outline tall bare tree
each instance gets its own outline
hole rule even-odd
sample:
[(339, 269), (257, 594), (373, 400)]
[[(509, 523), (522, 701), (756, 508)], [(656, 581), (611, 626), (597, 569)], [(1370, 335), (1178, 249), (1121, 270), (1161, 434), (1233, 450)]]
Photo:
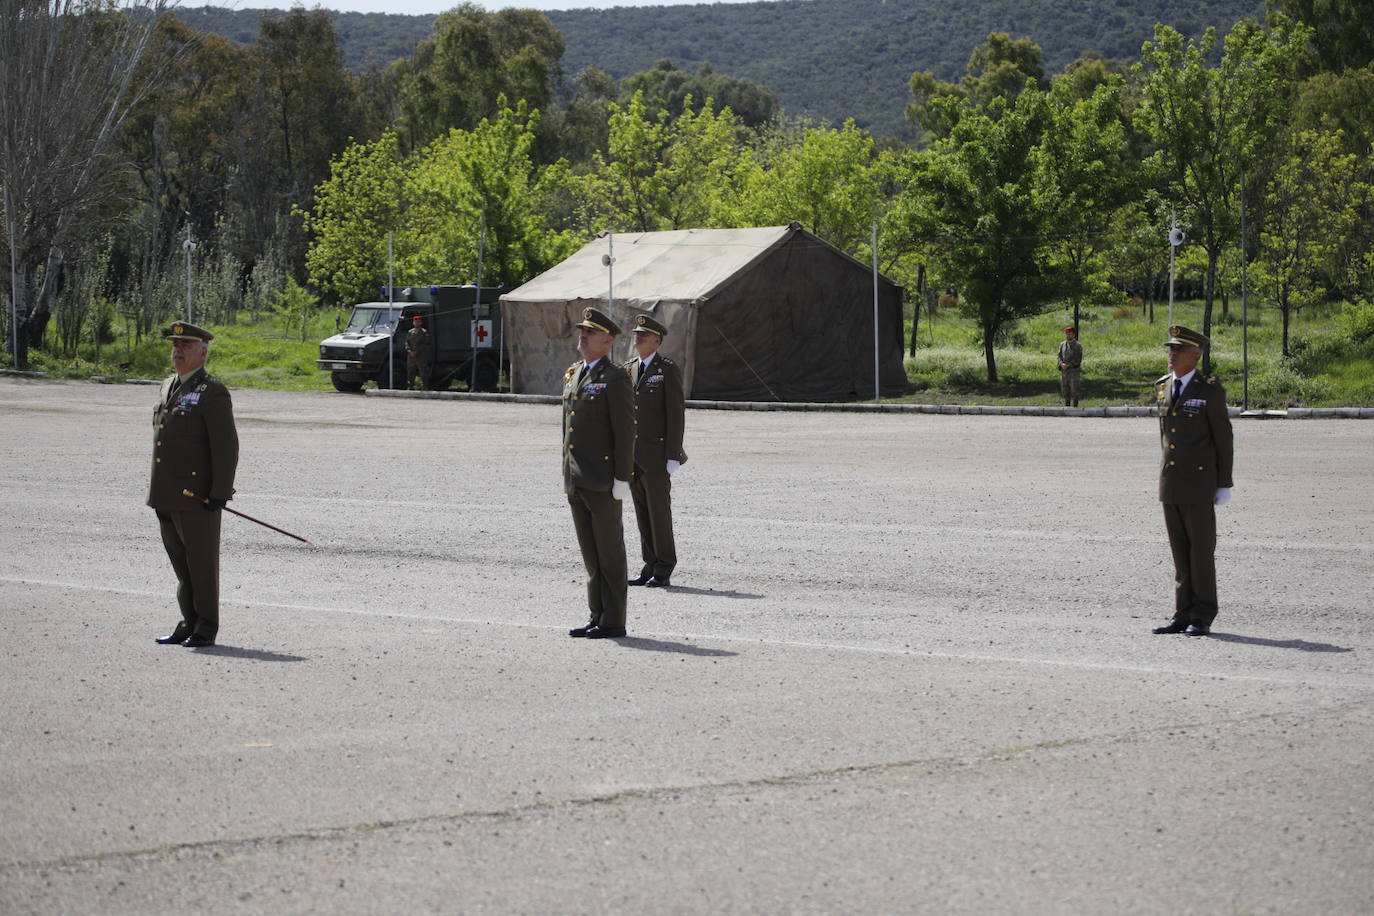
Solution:
[(159, 18), (167, 7), (163, 0), (0, 0), (0, 196), (10, 301), (8, 348), (18, 368), (26, 367), (28, 348), (40, 342), (62, 283), (69, 251), (84, 238), (111, 202), (121, 170), (117, 140), (145, 83), (134, 78)]

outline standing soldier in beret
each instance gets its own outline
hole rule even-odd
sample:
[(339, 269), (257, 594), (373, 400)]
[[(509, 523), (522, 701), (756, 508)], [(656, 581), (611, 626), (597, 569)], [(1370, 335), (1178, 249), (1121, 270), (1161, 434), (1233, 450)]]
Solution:
[[(153, 419), (154, 447), (150, 488), (147, 504), (155, 510), (164, 545), (178, 581), (177, 598), (183, 618), (171, 632), (156, 639), (159, 644), (179, 644), (191, 648), (214, 645), (219, 625), (219, 557), (222, 508), (233, 495), (239, 447), (229, 390), (204, 370), (212, 333), (188, 323), (175, 323), (163, 335), (172, 342), (171, 361), (177, 373), (163, 382)], [(183, 490), (190, 491), (205, 502), (183, 494)]]
[(563, 478), (588, 579), (587, 592), (590, 616), (587, 624), (568, 631), (571, 637), (612, 638), (626, 635), (627, 569), (622, 520), (622, 501), (629, 495), (635, 448), (634, 397), (628, 373), (608, 357), (620, 328), (598, 309), (586, 308), (580, 323), (578, 349), (583, 358), (568, 369), (563, 380)]
[(631, 487), (640, 537), (643, 564), (639, 576), (629, 581), (629, 586), (668, 587), (677, 561), (672, 524), (671, 497), (671, 475), (687, 458), (683, 445), (685, 417), (685, 392), (681, 369), (676, 363), (657, 352), (668, 329), (648, 315), (641, 314), (636, 317), (634, 344), (638, 357), (625, 364), (634, 388), (636, 435), (634, 471)]
[(409, 388), (417, 375), (419, 376), (419, 389), (428, 391), (433, 349), (430, 332), (423, 327), (421, 315), (414, 315), (412, 319), (412, 327), (407, 333), (405, 347), (407, 354), (407, 387)]
[(1078, 341), (1076, 327), (1070, 326), (1064, 328), (1065, 339), (1060, 345), (1058, 353), (1058, 367), (1061, 374), (1060, 389), (1065, 406), (1078, 407), (1081, 381), (1082, 344)]
[(1155, 382), (1162, 448), (1159, 492), (1175, 570), (1175, 612), (1171, 621), (1152, 630), (1156, 634), (1184, 633), (1191, 636), (1207, 636), (1218, 609), (1214, 556), (1216, 537), (1215, 506), (1227, 503), (1232, 493), (1233, 436), (1224, 391), (1214, 378), (1202, 379), (1195, 370), (1209, 338), (1184, 326), (1171, 326), (1167, 342), (1169, 373)]

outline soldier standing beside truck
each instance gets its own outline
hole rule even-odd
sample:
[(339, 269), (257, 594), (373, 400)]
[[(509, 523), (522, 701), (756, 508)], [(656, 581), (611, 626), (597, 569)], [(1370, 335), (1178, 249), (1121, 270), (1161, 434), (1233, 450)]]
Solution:
[(421, 315), (413, 315), (413, 327), (408, 331), (405, 346), (407, 357), (407, 371), (406, 388), (412, 388), (415, 377), (418, 373), (420, 390), (429, 390), (429, 383), (432, 361), (433, 348), (429, 333), (423, 326), (423, 321)]

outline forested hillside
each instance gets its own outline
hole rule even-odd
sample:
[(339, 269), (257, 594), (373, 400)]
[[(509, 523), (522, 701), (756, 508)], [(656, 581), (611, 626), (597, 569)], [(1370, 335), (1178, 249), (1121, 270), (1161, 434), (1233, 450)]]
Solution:
[[(958, 80), (971, 53), (993, 30), (1031, 39), (1042, 48), (1046, 73), (1056, 73), (1087, 51), (1118, 59), (1134, 59), (1158, 22), (1167, 23), (1185, 35), (1200, 35), (1209, 25), (1224, 30), (1243, 16), (1262, 14), (1261, 0), (860, 0), (774, 0), (770, 2), (556, 11), (545, 13), (564, 36), (563, 72), (570, 78), (588, 66), (596, 66), (617, 80), (645, 70), (664, 57), (683, 70), (696, 71), (705, 63), (718, 72), (758, 82), (778, 95), (785, 113), (839, 124), (849, 117), (875, 134), (912, 137), (902, 115), (908, 99), (907, 82), (914, 71), (929, 71), (942, 80)], [(346, 64), (355, 70), (409, 55), (432, 28), (434, 16), (335, 13), (335, 22)], [(242, 44), (255, 40), (263, 11), (208, 7), (179, 9), (178, 17), (197, 30), (216, 32)]]

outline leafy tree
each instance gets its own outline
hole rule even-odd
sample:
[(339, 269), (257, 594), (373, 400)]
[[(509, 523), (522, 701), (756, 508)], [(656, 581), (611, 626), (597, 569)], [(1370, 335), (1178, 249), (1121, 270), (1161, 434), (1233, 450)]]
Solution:
[(588, 67), (578, 74), (573, 81), (573, 96), (565, 109), (552, 111), (540, 122), (541, 128), (537, 142), (538, 158), (541, 162), (552, 162), (562, 158), (573, 164), (589, 163), (596, 153), (605, 154), (608, 149), (610, 105), (618, 99), (619, 90), (613, 78), (597, 67)]
[(959, 84), (940, 82), (932, 72), (917, 72), (910, 77), (909, 86), (913, 101), (906, 106), (907, 121), (922, 127), (927, 140), (947, 137), (957, 120), (958, 109), (944, 103), (957, 99), (977, 108), (984, 108), (995, 98), (1014, 99), (1031, 80), (1044, 80), (1040, 47), (1028, 39), (1014, 39), (1005, 32), (994, 32), (970, 55), (965, 74)]
[(850, 121), (840, 130), (823, 127), (806, 127), (799, 136), (785, 136), (776, 141), (750, 179), (734, 222), (744, 225), (784, 225), (796, 220), (840, 249), (854, 253), (869, 242), (872, 222), (879, 209), (882, 190), (877, 180), (872, 138)]
[(1110, 244), (1108, 230), (1114, 213), (1139, 195), (1141, 188), (1139, 174), (1126, 169), (1124, 134), (1121, 118), (1121, 78), (1112, 77), (1085, 98), (1075, 98), (1083, 84), (1057, 80), (1048, 95), (1053, 121), (1036, 153), (1038, 166), (1055, 192), (1056, 210), (1049, 223), (1056, 259), (1063, 267), (1075, 328), (1078, 324), (1080, 305), (1084, 299), (1112, 294), (1102, 258)]
[(542, 13), (532, 10), (506, 9), (490, 14), (472, 2), (465, 2), (436, 18), (431, 38), (420, 41), (411, 57), (393, 64), (398, 85), (400, 116), (398, 126), (411, 148), (417, 148), (446, 133), (451, 128), (470, 129), (499, 110), (498, 97), (526, 101), (532, 109), (546, 109), (552, 100), (553, 87), (561, 77), (560, 63), (564, 48), (562, 36)]
[(626, 105), (612, 104), (608, 156), (595, 156), (593, 172), (581, 181), (587, 231), (606, 226), (621, 231), (651, 231), (712, 226), (722, 211), (721, 201), (736, 196), (752, 160), (738, 138), (734, 118), (729, 108), (716, 113), (710, 101), (695, 112), (689, 101), (683, 114), (675, 119), (663, 108), (653, 115), (648, 112), (642, 93), (637, 91)]
[(778, 98), (772, 92), (756, 83), (716, 73), (709, 64), (704, 64), (696, 74), (691, 74), (674, 66), (670, 60), (663, 59), (646, 71), (624, 78), (621, 88), (622, 96), (627, 99), (642, 91), (646, 107), (650, 110), (665, 109), (675, 118), (691, 107), (696, 111), (709, 102), (717, 112), (728, 107), (742, 125), (756, 129), (774, 120), (779, 112)]
[(341, 301), (360, 301), (370, 298), (380, 279), (387, 276), (388, 234), (400, 228), (405, 177), (405, 166), (396, 132), (387, 131), (379, 140), (350, 146), (332, 165), (330, 177), (317, 187), (312, 210), (299, 212), (313, 241), (306, 254), (305, 261), (312, 284)]
[(342, 54), (329, 12), (319, 8), (309, 11), (297, 7), (284, 14), (263, 17), (258, 48), (263, 60), (270, 108), (275, 129), (276, 153), (281, 156), (284, 194), (300, 202), (327, 173), (330, 161), (349, 143), (358, 122), (356, 79), (343, 67)]
[(1015, 320), (1043, 313), (1064, 287), (1063, 269), (1054, 263), (1050, 243), (1054, 219), (1061, 211), (1058, 190), (1040, 165), (1045, 158), (1037, 152), (1054, 120), (1048, 94), (1031, 85), (1013, 100), (996, 98), (980, 111), (961, 107), (950, 136), (914, 157), (904, 193), (919, 198), (906, 209), (913, 221), (909, 231), (936, 242), (942, 250), (946, 275), (960, 286), (961, 308), (979, 323), (989, 382), (998, 381), (994, 345)]
[(1336, 73), (1351, 69), (1363, 68), (1374, 62), (1374, 20), (1367, 0), (1269, 0), (1270, 12), (1279, 12), (1310, 27), (1311, 44), (1316, 53), (1316, 63), (1324, 70)]
[(1144, 76), (1144, 97), (1136, 119), (1157, 146), (1158, 164), (1168, 188), (1167, 193), (1185, 209), (1195, 237), (1207, 255), (1203, 333), (1210, 336), (1221, 252), (1237, 237), (1241, 174), (1258, 169), (1273, 152), (1273, 141), (1289, 109), (1294, 66), (1307, 39), (1308, 30), (1279, 20), (1271, 30), (1249, 21), (1240, 21), (1226, 37), (1220, 64), (1209, 64), (1216, 41), (1215, 30), (1209, 30), (1200, 41), (1191, 42), (1169, 26), (1157, 26), (1154, 41), (1144, 44), (1140, 69)]
[(406, 158), (401, 155), (399, 137), (391, 131), (376, 142), (352, 146), (335, 162), (333, 176), (318, 189), (315, 208), (305, 219), (314, 241), (306, 257), (313, 283), (346, 301), (364, 299), (387, 274), (387, 232), (393, 232), (397, 282), (457, 284), (477, 280), (480, 239), (483, 284), (519, 283), (553, 265), (575, 249), (578, 240), (554, 222), (552, 202), (563, 190), (567, 172), (563, 165), (537, 166), (532, 155), (539, 116), (522, 103), (501, 109), (496, 118), (483, 120), (471, 131), (454, 130)]
[(406, 199), (410, 202), (405, 227), (412, 240), (402, 266), (409, 275), (432, 283), (476, 281), (480, 240), (483, 284), (518, 284), (552, 266), (576, 248), (576, 239), (551, 223), (549, 198), (561, 189), (565, 171), (562, 165), (538, 167), (532, 155), (539, 115), (520, 101), (515, 108), (503, 107), (496, 118), (482, 121), (473, 131), (454, 130), (422, 151), (407, 179)]
[(1348, 151), (1368, 156), (1374, 149), (1374, 65), (1339, 73), (1321, 72), (1302, 82), (1294, 105), (1293, 126), (1298, 129), (1340, 133)]
[(1358, 220), (1358, 207), (1368, 200), (1370, 187), (1358, 181), (1357, 157), (1342, 151), (1341, 137), (1306, 130), (1292, 136), (1283, 162), (1265, 188), (1265, 219), (1259, 235), (1259, 258), (1255, 265), (1256, 287), (1266, 293), (1273, 307), (1282, 314), (1282, 353), (1289, 357), (1289, 330), (1292, 314), (1325, 298), (1332, 285), (1331, 276), (1341, 262), (1342, 249)]
[(154, 75), (136, 78), (164, 7), (162, 0), (134, 0), (117, 13), (97, 0), (6, 0), (0, 7), (0, 206), (7, 259), (11, 315), (8, 348), (18, 368), (26, 367), (28, 347), (40, 343), (71, 254), (100, 227), (102, 217), (117, 218), (109, 208), (123, 189), (117, 180), (123, 173), (118, 147), (121, 132), (143, 93), (156, 82)]

